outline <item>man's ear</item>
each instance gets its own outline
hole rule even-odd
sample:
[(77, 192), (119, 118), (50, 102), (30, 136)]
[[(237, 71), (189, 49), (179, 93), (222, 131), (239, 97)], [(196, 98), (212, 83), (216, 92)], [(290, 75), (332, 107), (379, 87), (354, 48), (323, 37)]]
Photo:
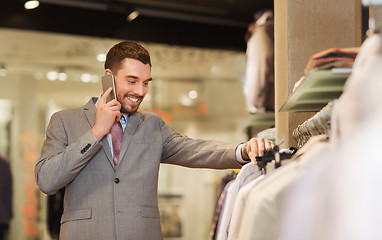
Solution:
[(112, 71), (109, 69), (105, 69), (105, 75), (110, 74), (112, 74)]

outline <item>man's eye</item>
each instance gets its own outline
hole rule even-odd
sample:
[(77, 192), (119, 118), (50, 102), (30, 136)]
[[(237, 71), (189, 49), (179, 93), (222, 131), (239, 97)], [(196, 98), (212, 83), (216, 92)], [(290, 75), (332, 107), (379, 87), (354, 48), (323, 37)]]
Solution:
[(137, 82), (135, 81), (129, 81), (130, 84), (135, 84)]

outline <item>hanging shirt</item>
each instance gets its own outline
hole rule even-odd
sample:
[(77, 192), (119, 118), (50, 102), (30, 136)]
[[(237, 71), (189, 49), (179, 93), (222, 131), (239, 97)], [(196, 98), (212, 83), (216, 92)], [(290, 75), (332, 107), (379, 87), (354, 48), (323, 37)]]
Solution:
[(280, 212), (284, 197), (294, 179), (298, 164), (297, 162), (290, 162), (290, 163), (273, 171), (272, 174), (256, 185), (256, 187), (252, 189), (247, 199), (244, 200), (249, 203), (247, 203), (244, 209), (242, 217), (242, 223), (240, 227), (239, 234), (237, 239), (244, 240), (269, 240), (276, 239), (278, 232), (280, 221)]
[(233, 210), (228, 233), (228, 239), (231, 240), (235, 240), (239, 239), (238, 236), (240, 232), (240, 228), (242, 223), (242, 218), (246, 204), (251, 204), (247, 202), (246, 202), (248, 195), (253, 188), (260, 182), (264, 179), (265, 175), (262, 175), (257, 178), (242, 188), (241, 189), (238, 194)]
[(219, 227), (217, 233), (217, 240), (223, 240), (227, 239), (228, 235), (228, 231), (231, 218), (235, 202), (240, 189), (261, 175), (261, 172), (257, 166), (252, 162), (250, 162), (242, 167), (235, 180), (232, 186), (228, 190), (226, 201), (219, 222)]

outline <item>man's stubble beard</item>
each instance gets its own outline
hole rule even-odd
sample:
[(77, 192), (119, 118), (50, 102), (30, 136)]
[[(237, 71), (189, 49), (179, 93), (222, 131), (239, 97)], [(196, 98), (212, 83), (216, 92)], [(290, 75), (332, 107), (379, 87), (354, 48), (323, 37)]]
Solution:
[(133, 114), (137, 112), (139, 108), (139, 106), (132, 111), (127, 110), (127, 109), (122, 106), (121, 107), (121, 113), (128, 115)]
[[(142, 103), (142, 99), (141, 101), (135, 109), (134, 107), (134, 111), (133, 109), (132, 111), (127, 109), (122, 102), (123, 101), (120, 101), (118, 96), (117, 95), (117, 100), (121, 105), (121, 113), (128, 115), (133, 114), (137, 112), (139, 108), (141, 103)], [(126, 96), (124, 96), (123, 99), (125, 99), (128, 97)], [(128, 100), (124, 100), (126, 101)]]

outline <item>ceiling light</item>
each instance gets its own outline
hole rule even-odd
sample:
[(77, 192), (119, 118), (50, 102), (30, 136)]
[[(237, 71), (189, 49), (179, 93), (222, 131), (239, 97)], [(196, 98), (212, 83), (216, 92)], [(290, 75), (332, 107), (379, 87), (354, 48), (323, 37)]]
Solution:
[(39, 6), (39, 1), (33, 0), (29, 0), (31, 1), (27, 1), (24, 5), (25, 9), (30, 9), (28, 10), (36, 8)]
[(98, 75), (91, 74), (87, 73), (84, 73), (80, 75), (80, 80), (85, 83), (96, 83), (100, 81), (98, 80), (100, 80)]
[(46, 76), (48, 80), (52, 81), (57, 80), (58, 76), (58, 73), (55, 71), (51, 71), (47, 73)]
[(66, 81), (68, 77), (63, 67), (61, 67), (58, 72), (57, 79), (61, 81)]
[(85, 82), (86, 83), (91, 81), (91, 75), (89, 74), (81, 74), (80, 78), (82, 82)]
[(189, 97), (185, 95), (181, 95), (179, 101), (180, 99), (181, 104), (188, 107), (192, 105), (193, 102), (192, 101)]
[(190, 90), (192, 91), (189, 91), (188, 96), (190, 99), (195, 100), (198, 96), (198, 92), (194, 90)]
[(63, 72), (58, 73), (58, 77), (57, 75), (58, 80), (63, 81), (67, 80), (67, 74)]
[(131, 12), (127, 17), (127, 21), (130, 22), (132, 21), (139, 16), (139, 12), (135, 10), (136, 11)]
[(102, 62), (104, 62), (106, 59), (106, 54), (98, 54), (97, 57), (97, 61)]

